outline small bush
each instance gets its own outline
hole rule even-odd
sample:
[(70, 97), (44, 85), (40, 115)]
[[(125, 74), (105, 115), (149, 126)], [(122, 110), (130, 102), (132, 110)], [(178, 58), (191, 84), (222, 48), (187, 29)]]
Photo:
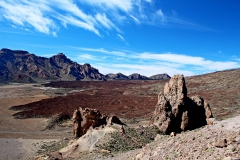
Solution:
[(55, 126), (60, 124), (64, 121), (70, 119), (70, 118), (71, 117), (66, 114), (59, 114), (52, 116), (48, 121), (48, 123), (44, 130), (47, 129), (54, 129)]
[(156, 126), (151, 126), (153, 127), (148, 127), (130, 128), (126, 128), (125, 130), (125, 134), (122, 134), (118, 132), (112, 133), (111, 138), (112, 136), (112, 140), (102, 146), (99, 147), (103, 149), (109, 150), (112, 152), (123, 152), (140, 148), (150, 142), (153, 141), (157, 134), (161, 134)]

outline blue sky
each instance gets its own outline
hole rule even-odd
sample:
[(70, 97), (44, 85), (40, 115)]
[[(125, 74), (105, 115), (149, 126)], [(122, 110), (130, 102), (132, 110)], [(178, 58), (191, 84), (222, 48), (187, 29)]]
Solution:
[(69, 58), (81, 64), (89, 63), (103, 74), (120, 72), (127, 75), (134, 73), (139, 73), (148, 76), (163, 73), (168, 73), (171, 77), (175, 74), (183, 74), (187, 76), (202, 74), (222, 70), (236, 68), (240, 68), (240, 0), (234, 0), (229, 1), (225, 0), (183, 0), (179, 1), (173, 0), (0, 0), (0, 48), (5, 48), (22, 50), (26, 50), (39, 56), (49, 57), (58, 53), (62, 52)]

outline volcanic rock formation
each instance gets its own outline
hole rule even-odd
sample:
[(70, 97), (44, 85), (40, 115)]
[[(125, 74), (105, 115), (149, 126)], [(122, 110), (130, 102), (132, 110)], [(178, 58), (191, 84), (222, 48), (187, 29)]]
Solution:
[(78, 80), (106, 80), (105, 76), (98, 71), (98, 70), (94, 68), (89, 64), (81, 65), (77, 63), (72, 61), (68, 58), (62, 53), (60, 53), (49, 58), (40, 57), (29, 53), (26, 51), (5, 49), (0, 49), (0, 82), (30, 82), (48, 80), (65, 80), (69, 81)]
[(87, 108), (83, 109), (80, 107), (80, 108), (75, 110), (73, 114), (72, 121), (73, 119), (73, 131), (75, 138), (81, 137), (83, 135), (90, 129), (88, 128), (94, 128), (107, 125), (112, 125), (110, 124), (114, 123), (122, 125), (126, 125), (120, 121), (116, 116), (110, 116), (102, 115), (99, 110), (95, 109), (91, 109)]
[(212, 118), (212, 113), (209, 105), (203, 98), (199, 96), (187, 97), (187, 89), (185, 84), (185, 80), (183, 75), (176, 75), (171, 78), (169, 82), (165, 84), (164, 90), (163, 94), (161, 91), (158, 97), (158, 101), (153, 115), (149, 124), (153, 124), (159, 127), (160, 131), (165, 132), (163, 133), (169, 134), (172, 132), (179, 132), (193, 129), (198, 128), (207, 124), (209, 118)]

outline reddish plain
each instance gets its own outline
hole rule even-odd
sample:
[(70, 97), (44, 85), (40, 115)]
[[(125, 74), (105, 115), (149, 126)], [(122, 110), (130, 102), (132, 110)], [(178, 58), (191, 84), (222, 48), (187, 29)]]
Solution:
[[(151, 116), (157, 102), (157, 96), (160, 91), (163, 91), (163, 87), (167, 80), (147, 80), (143, 81), (138, 80), (134, 81), (109, 81), (105, 82), (99, 81), (85, 81), (63, 82), (54, 82), (44, 85), (48, 87), (61, 88), (70, 88), (75, 91), (64, 96), (60, 96), (52, 98), (40, 100), (40, 101), (24, 105), (16, 106), (12, 107), (12, 109), (21, 111), (13, 115), (16, 118), (45, 117), (49, 117), (56, 114), (63, 114), (69, 117), (72, 115), (74, 109), (81, 107), (86, 107), (99, 109), (102, 113), (114, 115), (118, 116), (120, 118), (132, 119), (139, 118), (149, 119)], [(188, 90), (188, 95), (200, 95), (209, 102), (213, 112), (214, 117), (220, 120), (239, 115), (240, 113), (240, 85), (239, 81), (240, 77), (240, 69), (230, 70), (189, 77), (185, 78)], [(66, 93), (57, 93), (63, 95)]]
[[(49, 117), (56, 114), (63, 114), (70, 117), (75, 109), (81, 107), (85, 108), (86, 107), (99, 109), (101, 113), (115, 115), (121, 118), (133, 119), (141, 117), (144, 118), (149, 118), (154, 110), (154, 107), (157, 102), (157, 95), (159, 90), (159, 86), (163, 86), (167, 81), (110, 81), (106, 82), (98, 81), (76, 81), (74, 82), (53, 82), (45, 86), (49, 87), (50, 86), (56, 88), (72, 88), (75, 92), (70, 93), (66, 96), (60, 96), (48, 99), (44, 99), (40, 101), (28, 104), (17, 106), (12, 107), (12, 109), (23, 110), (13, 115), (17, 118)], [(63, 92), (58, 94), (64, 94)]]

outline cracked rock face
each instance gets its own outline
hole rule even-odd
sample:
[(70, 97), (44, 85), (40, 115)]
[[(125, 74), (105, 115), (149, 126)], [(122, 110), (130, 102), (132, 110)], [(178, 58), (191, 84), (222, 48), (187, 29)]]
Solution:
[(160, 131), (165, 132), (163, 133), (169, 134), (172, 132), (179, 132), (193, 129), (198, 128), (207, 124), (207, 120), (212, 117), (212, 113), (209, 105), (203, 98), (199, 96), (187, 97), (187, 89), (185, 84), (185, 80), (183, 75), (176, 75), (171, 78), (169, 82), (165, 84), (164, 91), (159, 93), (158, 97), (158, 101), (153, 115), (149, 124), (153, 124), (159, 127)]
[(102, 115), (99, 110), (87, 108), (83, 109), (80, 106), (80, 108), (75, 110), (73, 114), (72, 121), (73, 119), (73, 131), (75, 138), (81, 137), (83, 135), (91, 128), (96, 128), (101, 126), (110, 125), (113, 123), (119, 124), (122, 125), (126, 125), (120, 121), (116, 116), (110, 116)]

